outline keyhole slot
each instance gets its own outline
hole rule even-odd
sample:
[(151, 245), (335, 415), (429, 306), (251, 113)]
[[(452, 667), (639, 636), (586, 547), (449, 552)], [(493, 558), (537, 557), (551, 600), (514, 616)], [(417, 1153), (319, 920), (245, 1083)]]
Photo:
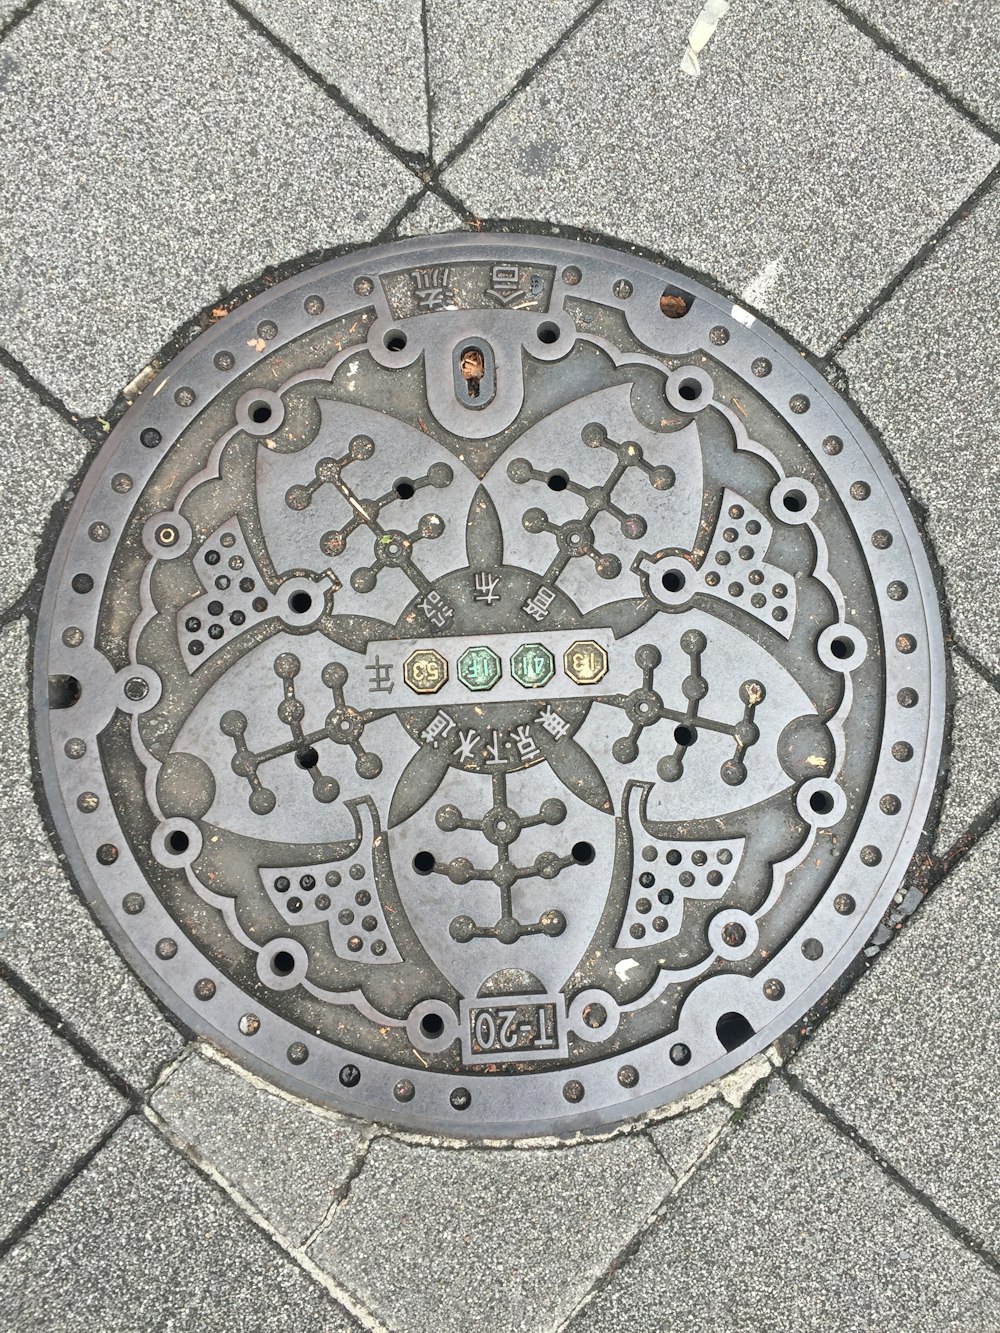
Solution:
[(463, 406), (475, 410), (484, 408), (494, 399), (496, 391), (496, 374), (494, 353), (489, 343), (481, 338), (456, 346), (453, 355), (454, 384), (456, 396)]
[(463, 351), (460, 358), (460, 368), (462, 376), (467, 385), (467, 391), (470, 398), (478, 398), (480, 394), (480, 387), (485, 369), (485, 361), (482, 351), (473, 345)]

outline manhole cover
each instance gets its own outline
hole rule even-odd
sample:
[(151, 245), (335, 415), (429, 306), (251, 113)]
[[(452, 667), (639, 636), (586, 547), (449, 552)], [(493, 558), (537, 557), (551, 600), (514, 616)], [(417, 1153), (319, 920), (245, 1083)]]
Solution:
[(226, 318), (175, 359), (124, 418), (87, 475), (52, 562), (39, 628), (35, 690), (41, 765), (55, 824), (84, 893), (141, 976), (185, 1022), (275, 1082), (354, 1113), (456, 1134), (532, 1133), (604, 1124), (682, 1094), (732, 1068), (792, 1024), (854, 958), (898, 887), (930, 808), (942, 741), (945, 669), (935, 587), (915, 525), (885, 459), (844, 403), (785, 341), (703, 287), (642, 260), (560, 239), (462, 237), (415, 241), (352, 255), (286, 282)]

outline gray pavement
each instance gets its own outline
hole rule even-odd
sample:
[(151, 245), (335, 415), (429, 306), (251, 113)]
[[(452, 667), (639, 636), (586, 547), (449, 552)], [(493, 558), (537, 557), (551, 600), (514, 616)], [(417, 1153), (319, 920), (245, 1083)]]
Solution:
[[(994, 760), (1000, 720), (996, 416), (1000, 120), (1000, 6), (919, 0), (734, 0), (691, 80), (678, 66), (701, 0), (552, 0), (487, 7), (464, 0), (303, 6), (282, 0), (141, 5), (135, 0), (0, 2), (0, 417), (7, 429), (0, 488), (6, 522), (0, 571), (0, 1050), (0, 1330), (193, 1330), (486, 1329), (506, 1333), (702, 1330), (1000, 1330), (1000, 1218), (996, 1188), (1000, 778)], [(352, 1122), (281, 1095), (187, 1038), (131, 976), (69, 883), (36, 804), (25, 685), (50, 508), (63, 506), (81, 466), (124, 407), (130, 382), (268, 273), (375, 238), (528, 225), (611, 235), (703, 273), (790, 331), (851, 394), (890, 448), (943, 564), (954, 697), (954, 745), (941, 827), (901, 895), (913, 918), (890, 917), (867, 952), (867, 972), (787, 1062), (779, 1052), (661, 1117), (588, 1143), (460, 1147)]]

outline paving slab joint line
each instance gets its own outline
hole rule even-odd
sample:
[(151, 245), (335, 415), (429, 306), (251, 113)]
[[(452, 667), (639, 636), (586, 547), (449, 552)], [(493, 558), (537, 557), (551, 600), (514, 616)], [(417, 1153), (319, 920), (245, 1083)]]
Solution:
[(835, 9), (853, 26), (876, 45), (881, 50), (919, 79), (937, 96), (941, 98), (953, 109), (993, 142), (1000, 144), (1000, 131), (992, 127), (943, 81), (898, 46), (891, 37), (875, 24), (856, 12), (846, 0), (828, 0), (829, 4)]
[[(689, 1163), (687, 1168), (678, 1175), (672, 1163), (648, 1128), (644, 1133), (651, 1145), (673, 1176), (675, 1183), (668, 1197), (673, 1197), (696, 1173), (701, 1166), (712, 1154), (723, 1137), (727, 1137), (741, 1118), (738, 1108), (730, 1106), (730, 1115), (712, 1133), (696, 1156)], [(675, 1119), (686, 1119), (698, 1115), (698, 1110), (683, 1113)], [(667, 1120), (650, 1128), (657, 1128), (674, 1123), (674, 1120)]]
[(28, 619), (28, 598), (26, 592), (22, 592), (10, 603), (0, 611), (0, 629), (5, 628), (23, 618)]
[(868, 1139), (811, 1090), (803, 1079), (785, 1068), (782, 1075), (789, 1087), (830, 1124), (832, 1128), (852, 1143), (872, 1161), (887, 1178), (893, 1182), (929, 1213), (963, 1248), (977, 1256), (995, 1275), (1000, 1276), (1000, 1258), (978, 1237), (954, 1218), (927, 1193), (911, 1181)]
[(476, 232), (483, 230), (484, 222), (467, 203), (436, 178), (432, 178), (427, 187), (428, 191), (433, 194), (455, 212), (464, 223)]
[(26, 18), (39, 6), (42, 0), (28, 0), (28, 2), (12, 13), (4, 24), (0, 25), (0, 43)]
[(128, 1105), (116, 1119), (85, 1152), (79, 1155), (48, 1190), (28, 1211), (0, 1242), (0, 1263), (4, 1260), (13, 1248), (21, 1241), (62, 1194), (89, 1166), (133, 1113), (133, 1107)]
[(55, 394), (36, 378), (28, 368), (5, 347), (0, 346), (0, 368), (6, 369), (20, 384), (23, 388), (34, 396), (42, 406), (53, 411), (88, 441), (91, 445), (103, 442), (109, 428), (108, 423), (99, 418), (90, 418), (76, 414)]
[(429, 159), (432, 171), (434, 164), (433, 116), (432, 112), (433, 104), (430, 69), (429, 27), (428, 0), (421, 0), (421, 27), (424, 61), (425, 104), (426, 114), (427, 138)]
[(6, 983), (35, 1015), (60, 1039), (72, 1048), (85, 1066), (102, 1076), (112, 1088), (129, 1102), (131, 1110), (142, 1106), (143, 1094), (120, 1074), (113, 1067), (40, 992), (16, 972), (4, 960), (0, 958), (0, 982)]
[[(396, 228), (426, 194), (427, 187), (415, 180), (413, 190), (375, 235), (362, 241), (338, 244), (300, 254), (290, 259), (275, 259), (251, 278), (227, 288), (218, 288), (215, 297), (210, 299), (191, 316), (179, 323), (156, 351), (145, 353), (147, 360), (142, 369), (117, 395), (104, 417), (88, 418), (70, 416), (79, 429), (83, 427), (85, 433), (93, 427), (95, 449), (103, 444), (110, 432), (138, 398), (128, 398), (125, 391), (132, 388), (152, 369), (155, 376), (203, 333), (252, 299), (283, 281), (341, 256), (380, 245), (394, 239)], [(75, 487), (89, 467), (93, 451), (72, 483)], [(34, 381), (38, 392), (58, 401), (39, 381)]]
[[(565, 1333), (585, 1308), (594, 1301), (628, 1262), (641, 1248), (646, 1238), (661, 1221), (676, 1196), (710, 1154), (721, 1138), (734, 1124), (731, 1118), (713, 1138), (709, 1149), (699, 1155), (697, 1163), (680, 1178), (675, 1177), (672, 1184), (660, 1200), (640, 1223), (629, 1239), (623, 1244), (565, 1317), (558, 1322), (552, 1333)], [(650, 1145), (664, 1161), (673, 1176), (673, 1170), (650, 1138)], [(649, 1137), (649, 1130), (643, 1130), (643, 1137)]]
[(334, 1192), (325, 1216), (303, 1243), (301, 1247), (303, 1251), (308, 1251), (312, 1246), (330, 1226), (336, 1214), (346, 1202), (355, 1182), (362, 1173), (366, 1164), (369, 1150), (376, 1135), (370, 1132), (360, 1140), (354, 1151), (354, 1160), (344, 1179)]
[(921, 885), (925, 898), (941, 884), (948, 877), (958, 864), (966, 858), (982, 838), (989, 832), (1000, 817), (1000, 795), (998, 795), (989, 804), (956, 838), (952, 844), (936, 862), (928, 876), (926, 887)]
[(394, 215), (393, 224), (393, 238), (398, 240), (398, 228), (405, 220), (417, 211), (428, 196), (436, 193), (431, 186), (425, 184), (420, 187), (416, 194), (410, 196), (402, 208)]
[[(680, 1176), (675, 1176), (671, 1164), (655, 1142), (648, 1128), (641, 1131), (674, 1178), (673, 1183), (632, 1236), (619, 1250), (606, 1267), (569, 1313), (557, 1326), (554, 1333), (565, 1333), (586, 1306), (590, 1304), (608, 1285), (625, 1264), (639, 1251), (646, 1237), (668, 1212), (675, 1198), (715, 1152), (721, 1142), (734, 1134), (742, 1120), (749, 1114), (754, 1104), (762, 1100), (770, 1079), (770, 1073), (755, 1080), (738, 1104), (723, 1097), (733, 1112), (712, 1134), (703, 1148)], [(702, 1106), (680, 1114), (685, 1116), (698, 1114)], [(782, 1066), (771, 1058), (772, 1072)], [(658, 1122), (666, 1124), (670, 1120)]]
[(396, 1333), (378, 1320), (356, 1296), (340, 1286), (306, 1254), (304, 1246), (298, 1247), (282, 1234), (258, 1208), (238, 1190), (206, 1159), (175, 1133), (161, 1116), (150, 1105), (143, 1105), (142, 1113), (151, 1126), (159, 1133), (175, 1152), (232, 1204), (237, 1207), (261, 1233), (272, 1247), (296, 1263), (364, 1328), (374, 1333)]
[(638, 1252), (647, 1236), (660, 1222), (664, 1212), (679, 1188), (675, 1182), (664, 1197), (639, 1224), (629, 1239), (611, 1258), (605, 1267), (568, 1313), (555, 1326), (552, 1333), (565, 1333), (584, 1309), (605, 1289), (616, 1275)]
[(950, 234), (1000, 181), (1000, 163), (998, 161), (970, 193), (869, 302), (864, 309), (828, 348), (822, 359), (831, 363), (838, 357), (915, 271), (921, 267), (934, 252), (939, 243)]
[(952, 638), (952, 648), (955, 654), (963, 659), (969, 667), (973, 669), (984, 681), (996, 691), (1000, 693), (1000, 674), (994, 671), (984, 663), (962, 643), (960, 639)]
[(152, 1099), (169, 1081), (180, 1067), (195, 1055), (195, 1043), (188, 1043), (177, 1053), (167, 1058), (157, 1070), (145, 1091), (143, 1101), (145, 1105), (149, 1105)]
[(389, 152), (408, 170), (424, 181), (433, 166), (426, 155), (405, 149), (348, 98), (338, 86), (330, 82), (288, 43), (274, 32), (238, 0), (225, 0), (230, 8), (259, 36), (267, 41), (317, 87), (322, 91), (363, 130)]
[(541, 55), (525, 69), (508, 91), (498, 100), (496, 104), (476, 120), (453, 148), (449, 150), (432, 171), (428, 181), (435, 182), (478, 139), (489, 125), (510, 103), (519, 93), (525, 89), (584, 24), (605, 4), (607, 0), (592, 0)]

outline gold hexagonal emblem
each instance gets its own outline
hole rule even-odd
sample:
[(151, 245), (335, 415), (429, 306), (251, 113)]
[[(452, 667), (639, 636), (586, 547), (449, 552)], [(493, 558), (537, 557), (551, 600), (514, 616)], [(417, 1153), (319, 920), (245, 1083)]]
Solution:
[(421, 649), (413, 652), (403, 665), (403, 679), (409, 688), (419, 694), (432, 694), (441, 689), (448, 679), (448, 663), (435, 649)]
[(571, 680), (578, 685), (593, 685), (600, 681), (608, 671), (608, 655), (601, 645), (591, 640), (576, 641), (565, 650), (563, 657), (564, 670)]

